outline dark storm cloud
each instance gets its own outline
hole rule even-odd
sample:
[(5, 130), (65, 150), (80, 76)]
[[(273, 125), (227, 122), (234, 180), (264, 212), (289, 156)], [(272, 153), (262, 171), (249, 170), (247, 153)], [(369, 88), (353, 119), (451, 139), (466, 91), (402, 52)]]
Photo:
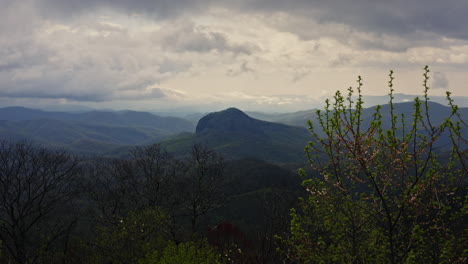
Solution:
[(183, 14), (185, 12), (199, 12), (203, 10), (211, 0), (207, 1), (208, 0), (78, 0), (36, 0), (37, 6), (44, 15), (53, 15), (62, 18), (68, 17), (70, 15), (78, 15), (84, 12), (87, 12), (101, 8), (111, 8), (129, 14), (133, 14), (137, 13), (141, 14), (145, 14), (152, 17), (163, 19), (169, 18)]
[(276, 0), (257, 0), (255, 1), (243, 1), (243, 6), (247, 10), (249, 6), (257, 10), (274, 11), (282, 11), (289, 12), (311, 18), (323, 23), (340, 23), (347, 24), (362, 30), (380, 33), (407, 34), (413, 33), (419, 31), (425, 31), (456, 38), (468, 38), (468, 32), (466, 28), (468, 25), (468, 16), (465, 14), (468, 9), (468, 1), (464, 0), (447, 0), (443, 1), (437, 0), (394, 0), (390, 1), (378, 0), (329, 0), (325, 1), (317, 0), (292, 0), (288, 1)]
[(220, 0), (216, 1), (210, 0), (79, 0), (35, 0), (43, 12), (55, 12), (64, 16), (79, 13), (84, 11), (88, 12), (97, 8), (112, 8), (129, 13), (141, 13), (161, 18), (168, 18), (176, 16), (202, 13), (210, 7), (225, 7), (234, 11), (267, 13), (274, 12), (282, 12), (305, 17), (315, 20), (321, 23), (340, 23), (352, 26), (361, 30), (378, 33), (401, 34), (405, 35), (421, 31), (434, 33), (440, 35), (455, 38), (468, 39), (468, 17), (465, 12), (468, 8), (468, 0), (420, 0), (416, 1), (406, 0), (394, 0), (390, 1), (378, 0), (287, 0)]

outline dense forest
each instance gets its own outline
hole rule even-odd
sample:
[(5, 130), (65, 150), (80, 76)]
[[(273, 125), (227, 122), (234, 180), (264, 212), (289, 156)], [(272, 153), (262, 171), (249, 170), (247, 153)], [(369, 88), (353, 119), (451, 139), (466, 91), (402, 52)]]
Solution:
[[(309, 119), (308, 129), (253, 119), (234, 108), (205, 116), (199, 121), (195, 134), (181, 134), (160, 143), (121, 148), (111, 155), (76, 155), (59, 148), (46, 148), (29, 141), (3, 140), (0, 145), (0, 263), (34, 263), (139, 263), (143, 264), (170, 263), (425, 263), (466, 263), (468, 243), (467, 224), (467, 149), (465, 116), (447, 94), (448, 107), (431, 103), (428, 96), (428, 71), (426, 67), (423, 97), (410, 104), (393, 104), (393, 76), (390, 72), (390, 104), (365, 109), (361, 93), (362, 83), (344, 95), (339, 92)], [(177, 125), (170, 128), (180, 132), (191, 124), (175, 119)], [(159, 129), (140, 124), (146, 131)], [(143, 137), (139, 144), (152, 139)], [(152, 122), (172, 121), (147, 119)]]

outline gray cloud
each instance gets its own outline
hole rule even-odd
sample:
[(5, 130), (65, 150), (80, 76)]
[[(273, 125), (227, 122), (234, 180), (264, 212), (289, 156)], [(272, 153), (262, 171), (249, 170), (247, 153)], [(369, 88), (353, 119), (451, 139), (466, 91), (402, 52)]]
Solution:
[[(291, 12), (295, 12), (300, 13), (304, 16), (314, 18), (318, 21), (324, 23), (332, 22), (346, 24), (365, 31), (394, 34), (412, 34), (419, 31), (424, 31), (431, 32), (450, 37), (459, 38), (468, 38), (468, 34), (465, 29), (468, 24), (468, 18), (465, 13), (468, 8), (468, 2), (463, 0), (454, 0), (440, 1), (436, 0), (414, 1), (401, 0), (385, 1), (353, 0), (355, 1), (340, 0), (320, 1), (321, 0), (310, 1), (302, 0), (284, 1), (274, 0), (278, 10), (288, 10), (287, 4), (292, 6)], [(271, 1), (263, 0), (265, 5)]]
[(346, 66), (350, 64), (353, 60), (354, 59), (350, 56), (345, 54), (337, 54), (336, 58), (335, 58), (330, 62), (330, 66), (333, 67), (337, 67)]
[(198, 27), (193, 24), (187, 23), (182, 25), (173, 25), (169, 30), (162, 32), (163, 34), (161, 41), (164, 48), (178, 52), (199, 52), (201, 53), (213, 51), (226, 52), (232, 52), (236, 54), (244, 54), (248, 55), (259, 49), (258, 47), (252, 44), (245, 43), (241, 44), (232, 43), (225, 33), (210, 31), (208, 28)]
[(240, 0), (236, 1), (224, 0), (215, 1), (211, 0), (83, 0), (79, 1), (71, 0), (35, 0), (37, 6), (46, 13), (53, 12), (65, 17), (82, 12), (87, 12), (101, 8), (111, 8), (128, 13), (139, 13), (163, 19), (183, 15), (190, 15), (204, 12), (210, 7), (223, 7), (244, 12), (284, 12), (297, 15), (323, 23), (336, 23), (350, 25), (360, 30), (381, 33), (411, 36), (411, 35), (420, 31), (433, 33), (443, 36), (454, 38), (468, 39), (468, 17), (465, 12), (468, 8), (468, 0), (447, 0), (443, 1), (437, 0), (411, 1), (404, 0), (382, 1), (358, 0), (331, 0), (327, 1), (317, 0)]
[(242, 74), (247, 73), (252, 73), (255, 77), (256, 75), (256, 70), (252, 67), (250, 66), (248, 61), (244, 61), (236, 68), (227, 70), (226, 75), (230, 77), (236, 77)]
[(190, 68), (190, 64), (159, 54), (158, 47), (148, 47), (148, 41), (142, 36), (129, 36), (126, 28), (114, 24), (95, 20), (86, 20), (68, 24), (54, 23), (42, 19), (36, 14), (32, 5), (33, 0), (15, 1), (0, 0), (5, 8), (0, 10), (0, 97), (9, 98), (65, 99), (73, 101), (83, 101), (98, 102), (116, 100), (136, 100), (168, 97), (168, 91), (153, 86), (173, 75)]
[(449, 87), (449, 83), (448, 79), (445, 74), (446, 73), (440, 72), (434, 72), (433, 76), (433, 80), (432, 85), (434, 89), (446, 89)]
[[(66, 45), (62, 47), (46, 47), (35, 39), (30, 37), (28, 44), (22, 42), (0, 45), (0, 97), (17, 98), (40, 98), (63, 99), (75, 101), (103, 101), (119, 99), (127, 99), (131, 100), (157, 98), (161, 98), (167, 96), (162, 90), (150, 87), (164, 78), (164, 74), (171, 74), (177, 71), (177, 62), (169, 61), (162, 61), (161, 66), (173, 64), (172, 71), (168, 73), (159, 73), (159, 64), (153, 65), (152, 57), (138, 63), (146, 64), (141, 66), (133, 62), (140, 59), (131, 56), (142, 56), (146, 55), (133, 54), (129, 56), (121, 55), (117, 57), (118, 49), (109, 46), (107, 53), (101, 53), (101, 49), (83, 51), (71, 49)], [(82, 48), (78, 44), (78, 49)]]
[[(228, 76), (244, 77), (242, 73), (250, 73), (257, 77), (265, 73), (273, 75), (288, 73), (294, 82), (304, 79), (318, 67), (334, 67), (347, 68), (354, 66), (386, 67), (390, 64), (418, 65), (432, 63), (462, 67), (467, 62), (468, 18), (463, 12), (468, 9), (468, 0), (425, 1), (315, 0), (240, 0), (236, 1), (218, 0), (24, 0), (0, 0), (0, 97), (17, 98), (49, 98), (86, 101), (139, 100), (143, 99), (176, 97), (181, 95), (165, 88), (164, 81), (183, 75), (194, 76), (200, 73), (212, 73), (214, 69), (224, 70)], [(434, 73), (434, 88), (444, 88), (449, 84), (444, 73)], [(227, 15), (217, 24), (220, 14), (233, 14), (232, 22)], [(175, 85), (178, 90), (182, 86), (181, 82)], [(219, 7), (229, 11), (212, 10)], [(443, 37), (458, 38), (454, 41)], [(292, 42), (282, 43), (285, 39)]]
[[(103, 9), (110, 9), (129, 14), (137, 14), (156, 19), (172, 19), (182, 17), (192, 17), (206, 12), (212, 7), (221, 7), (229, 9), (233, 12), (258, 13), (269, 16), (273, 13), (280, 13), (289, 14), (298, 21), (282, 21), (273, 25), (283, 30), (289, 31), (305, 39), (313, 39), (323, 36), (330, 36), (362, 49), (380, 49), (394, 51), (403, 51), (415, 46), (433, 45), (438, 42), (442, 42), (444, 37), (468, 40), (468, 16), (464, 13), (468, 8), (468, 1), (462, 0), (447, 0), (443, 1), (433, 0), (416, 1), (396, 0), (391, 1), (347, 0), (331, 0), (327, 1), (315, 0), (240, 0), (236, 1), (220, 0), (216, 1), (210, 0), (79, 0), (24, 0), (24, 6), (34, 2), (34, 7), (40, 10), (40, 15), (49, 18), (54, 17), (59, 20), (71, 19)], [(219, 32), (206, 32), (202, 35), (192, 29), (186, 29), (193, 31), (185, 40), (178, 36), (173, 36), (180, 48), (186, 48), (202, 51), (219, 47), (226, 44), (226, 36)], [(23, 10), (21, 15), (17, 16), (18, 10), (3, 12), (19, 19), (13, 26), (4, 26), (16, 30), (20, 26), (27, 29), (34, 14), (28, 14)], [(242, 52), (249, 52), (249, 47), (237, 46), (230, 49), (238, 49)], [(1, 0), (8, 9), (14, 0)], [(193, 37), (192, 42), (186, 42), (189, 36)], [(360, 32), (372, 34), (363, 36)], [(193, 34), (199, 34), (197, 40)], [(205, 45), (197, 43), (203, 40)]]
[(9, 98), (31, 98), (54, 99), (65, 99), (69, 101), (101, 102), (115, 100), (144, 100), (162, 98), (167, 96), (169, 91), (159, 88), (148, 88), (142, 89), (143, 85), (135, 85), (135, 87), (126, 87), (126, 89), (112, 89), (112, 79), (109, 83), (105, 83), (101, 80), (92, 79), (88, 81), (81, 79), (66, 80), (63, 76), (48, 76), (38, 79), (17, 81), (19, 80), (6, 80), (0, 75), (1, 80), (0, 83), (0, 97)]
[(48, 16), (52, 16), (61, 19), (77, 16), (87, 12), (94, 11), (98, 9), (113, 9), (130, 15), (141, 14), (158, 19), (167, 19), (186, 14), (190, 14), (196, 12), (202, 12), (212, 0), (82, 0), (78, 1), (74, 0), (35, 0), (36, 5), (43, 15)]

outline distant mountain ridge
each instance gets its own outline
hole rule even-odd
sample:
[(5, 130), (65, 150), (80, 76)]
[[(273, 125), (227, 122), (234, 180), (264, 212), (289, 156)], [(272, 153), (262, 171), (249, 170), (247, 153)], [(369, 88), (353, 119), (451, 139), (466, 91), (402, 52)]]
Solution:
[[(254, 158), (276, 163), (300, 163), (305, 161), (304, 148), (311, 138), (306, 121), (311, 120), (316, 124), (316, 110), (309, 110), (292, 113), (271, 114), (255, 112), (244, 112), (236, 108), (229, 108), (222, 111), (210, 113), (203, 116), (196, 125), (184, 119), (172, 117), (162, 117), (145, 112), (129, 111), (92, 111), (81, 113), (51, 112), (20, 107), (0, 108), (0, 139), (15, 140), (30, 140), (47, 146), (65, 148), (77, 153), (96, 154), (123, 155), (130, 146), (150, 144), (159, 142), (175, 155), (186, 155), (193, 144), (203, 144), (223, 154), (227, 159)], [(429, 102), (429, 114), (434, 125), (440, 124), (451, 112), (451, 108), (434, 102)], [(402, 114), (407, 126), (411, 124), (414, 104), (410, 102), (394, 103), (394, 112), (398, 117), (398, 127), (401, 123)], [(381, 107), (383, 129), (388, 128), (390, 123), (390, 108), (388, 104)], [(364, 108), (362, 114), (363, 126), (369, 125), (376, 107)], [(458, 108), (463, 122), (468, 123), (468, 108)], [(461, 132), (468, 138), (468, 128), (464, 127)], [(448, 140), (445, 134), (442, 143)]]
[[(317, 110), (324, 110), (322, 109), (310, 109), (312, 110), (307, 110), (289, 113), (279, 113), (273, 114), (258, 112), (248, 112), (249, 115), (255, 118), (268, 121), (286, 124), (294, 126), (308, 127), (308, 120), (315, 121), (317, 116), (316, 113)], [(441, 122), (450, 114), (451, 110), (449, 106), (436, 102), (428, 102), (431, 119), (437, 122)], [(394, 103), (395, 114), (401, 117), (401, 114), (405, 114), (407, 123), (410, 122), (413, 111), (414, 101), (409, 102), (404, 102)], [(371, 106), (373, 107), (363, 108), (363, 114), (364, 122), (369, 122), (372, 115), (375, 112), (376, 106)], [(389, 121), (390, 104), (382, 104), (381, 112), (383, 115), (383, 122)], [(468, 107), (460, 107), (459, 112), (463, 120), (468, 123)]]
[[(389, 103), (389, 96), (387, 95), (376, 96), (368, 95), (363, 96), (364, 103), (364, 107), (372, 107), (376, 105), (385, 105)], [(413, 102), (416, 97), (423, 98), (423, 95), (413, 95), (401, 93), (393, 93), (394, 100), (393, 98), (394, 103), (398, 103)], [(457, 106), (461, 107), (468, 107), (468, 96), (451, 96)], [(431, 102), (440, 104), (447, 105), (447, 98), (444, 94), (444, 96), (429, 95)]]
[(108, 124), (132, 126), (146, 126), (155, 127), (172, 132), (193, 131), (194, 127), (190, 122), (184, 119), (175, 117), (162, 117), (146, 112), (142, 112), (126, 110), (122, 111), (99, 111), (95, 110), (86, 112), (76, 113), (64, 112), (46, 111), (20, 107), (8, 107), (4, 108), (0, 108), (0, 120), (17, 121), (29, 120), (48, 119), (67, 121), (102, 124)]
[(305, 161), (305, 156), (303, 150), (310, 137), (308, 131), (304, 128), (254, 119), (238, 109), (234, 108), (229, 108), (219, 112), (211, 113), (201, 118), (197, 125), (195, 134), (187, 134), (174, 137), (168, 140), (163, 141), (162, 144), (171, 152), (182, 154), (187, 152), (194, 143), (203, 144), (223, 154), (228, 158), (235, 158), (250, 157), (275, 162), (301, 162)]
[(147, 144), (158, 142), (164, 138), (178, 133), (194, 131), (194, 125), (190, 122), (181, 118), (167, 117), (160, 117), (146, 112), (126, 111), (113, 112), (109, 111), (93, 111), (81, 113), (53, 112), (39, 110), (20, 107), (0, 108), (0, 139), (9, 140), (29, 140), (50, 147), (64, 148), (80, 154), (94, 154), (103, 153), (122, 146)]
[[(251, 157), (263, 159), (272, 162), (299, 162), (303, 161), (304, 154), (303, 150), (307, 143), (311, 139), (310, 134), (306, 129), (310, 120), (314, 123), (318, 133), (321, 133), (316, 120), (316, 110), (310, 110), (293, 113), (277, 114), (265, 114), (253, 113), (253, 115), (268, 119), (270, 121), (258, 120), (235, 108), (230, 108), (222, 111), (209, 114), (199, 120), (195, 135), (187, 135), (164, 142), (170, 148), (176, 151), (185, 144), (194, 142), (208, 145), (231, 157)], [(414, 108), (414, 102), (394, 103), (394, 114), (398, 116), (396, 126), (400, 127), (404, 121), (408, 129), (412, 124)], [(429, 115), (432, 125), (436, 126), (444, 122), (446, 118), (450, 116), (452, 108), (432, 101), (428, 102)], [(381, 105), (382, 123), (382, 128), (386, 129), (390, 128), (390, 104)], [(361, 119), (364, 128), (370, 124), (377, 106), (363, 109)], [(468, 108), (459, 108), (458, 112), (462, 121), (468, 124)], [(441, 148), (449, 143), (448, 134), (442, 134), (439, 143)], [(468, 127), (463, 127), (461, 132), (464, 138), (468, 138)], [(421, 106), (422, 115), (426, 116), (424, 102)], [(271, 120), (285, 123), (288, 125), (272, 122)], [(293, 155), (290, 151), (296, 151), (297, 155)], [(458, 117), (454, 116), (454, 121), (458, 121)]]

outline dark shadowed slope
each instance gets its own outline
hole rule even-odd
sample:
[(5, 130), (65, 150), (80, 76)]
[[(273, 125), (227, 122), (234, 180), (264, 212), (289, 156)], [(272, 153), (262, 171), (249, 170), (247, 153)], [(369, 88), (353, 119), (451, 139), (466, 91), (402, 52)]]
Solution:
[(183, 134), (162, 143), (171, 152), (182, 154), (187, 153), (192, 145), (196, 143), (203, 144), (220, 152), (228, 158), (252, 157), (275, 162), (305, 162), (304, 147), (310, 138), (307, 130), (303, 128), (259, 120), (250, 117), (243, 112), (235, 108), (230, 108), (223, 111), (212, 113), (205, 116), (198, 123), (195, 134)]

